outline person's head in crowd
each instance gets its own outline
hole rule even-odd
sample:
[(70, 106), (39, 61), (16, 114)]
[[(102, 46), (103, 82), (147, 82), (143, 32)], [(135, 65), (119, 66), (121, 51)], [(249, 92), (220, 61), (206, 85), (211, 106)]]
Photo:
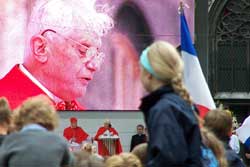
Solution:
[(228, 140), (232, 133), (232, 118), (231, 113), (226, 110), (220, 109), (216, 109), (208, 112), (204, 119), (204, 127), (205, 127), (212, 131), (219, 139), (223, 141)]
[(184, 65), (179, 54), (174, 46), (173, 46), (167, 42), (163, 41), (156, 41), (148, 47), (143, 51), (140, 57), (141, 71), (141, 80), (144, 87), (148, 92), (151, 92), (155, 90), (164, 85), (168, 85), (172, 87), (173, 87), (174, 91), (180, 95), (186, 101), (191, 104), (192, 102), (190, 97), (189, 94), (184, 86), (182, 78), (183, 74)]
[(13, 114), (14, 119), (14, 123), (19, 130), (23, 128), (25, 125), (32, 124), (38, 124), (50, 131), (52, 131), (57, 127), (58, 123), (58, 116), (56, 111), (52, 103), (47, 97), (43, 95), (42, 95), (31, 97), (24, 101), (18, 109), (14, 111), (14, 116)]
[(106, 167), (142, 167), (141, 163), (138, 157), (135, 155), (131, 153), (122, 153), (118, 155), (114, 155), (110, 157), (106, 160)]
[(233, 123), (232, 121), (233, 126), (232, 124), (234, 134), (235, 132), (235, 131), (239, 126), (237, 119), (234, 115), (232, 118)]
[(95, 4), (95, 0), (52, 0), (48, 1), (37, 1), (31, 11), (28, 24), (26, 44), (25, 54), (23, 66), (45, 87), (56, 96), (66, 101), (74, 100), (85, 95), (87, 85), (93, 78), (94, 73), (100, 68), (104, 58), (104, 54), (100, 51), (101, 43), (101, 39), (113, 26), (113, 20), (105, 13), (104, 9), (97, 11)]
[(200, 129), (202, 130), (201, 131), (202, 141), (204, 145), (211, 149), (215, 156), (219, 164), (219, 167), (226, 167), (227, 165), (227, 160), (225, 154), (225, 150), (223, 144), (211, 131), (204, 127)]
[(97, 158), (96, 156), (92, 155), (85, 151), (76, 151), (78, 152), (73, 152), (74, 158), (74, 162), (72, 166), (73, 167), (104, 167), (105, 165), (103, 161), (103, 160)]
[(92, 144), (90, 143), (85, 143), (82, 147), (81, 149), (84, 151), (88, 152), (88, 153), (92, 154)]
[(11, 123), (11, 111), (9, 106), (8, 101), (6, 98), (2, 97), (0, 97), (0, 135), (6, 135), (8, 133), (9, 127)]
[(132, 151), (133, 154), (137, 156), (140, 160), (142, 164), (142, 166), (146, 166), (147, 153), (147, 149), (148, 145), (147, 143), (143, 143), (141, 144), (140, 144), (136, 146), (135, 147)]
[(111, 128), (111, 121), (108, 119), (107, 118), (104, 122), (104, 126), (106, 129)]
[(72, 117), (71, 116), (70, 121), (71, 128), (76, 128), (77, 126), (77, 118), (76, 117)]
[(140, 125), (137, 125), (137, 134), (141, 134), (140, 135), (144, 133), (144, 126), (142, 124), (138, 124)]

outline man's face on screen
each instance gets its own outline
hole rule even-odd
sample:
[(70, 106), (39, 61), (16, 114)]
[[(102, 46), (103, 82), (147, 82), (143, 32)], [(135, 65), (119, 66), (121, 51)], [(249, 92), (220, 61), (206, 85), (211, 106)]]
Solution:
[(90, 39), (92, 38), (86, 39), (82, 34), (72, 31), (67, 34), (51, 33), (51, 34), (55, 40), (51, 41), (52, 42), (51, 47), (51, 53), (50, 62), (51, 72), (50, 70), (51, 75), (54, 79), (54, 83), (56, 92), (53, 92), (55, 95), (65, 100), (70, 100), (84, 96), (86, 91), (87, 86), (93, 78), (94, 74), (100, 67), (103, 58), (99, 51), (100, 44), (99, 44)]

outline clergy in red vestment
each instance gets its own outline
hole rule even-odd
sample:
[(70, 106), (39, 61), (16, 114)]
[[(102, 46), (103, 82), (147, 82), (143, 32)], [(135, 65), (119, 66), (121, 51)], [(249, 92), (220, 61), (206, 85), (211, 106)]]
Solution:
[[(104, 54), (99, 49), (101, 46), (101, 38), (113, 27), (112, 20), (106, 13), (97, 11), (95, 7), (95, 3), (80, 3), (74, 0), (60, 1), (51, 0), (44, 3), (34, 3), (34, 7), (31, 11), (28, 24), (26, 38), (25, 53), (23, 63), (15, 66), (4, 78), (0, 80), (0, 96), (5, 96), (9, 101), (11, 108), (15, 108), (30, 96), (35, 96), (41, 94), (47, 95), (54, 103), (58, 110), (81, 110), (85, 109), (75, 100), (85, 96), (87, 86), (93, 78), (94, 74), (100, 67), (104, 58)], [(73, 18), (65, 17), (65, 12)], [(82, 11), (91, 11), (90, 13)]]
[[(105, 120), (104, 125), (104, 126), (99, 128), (94, 138), (98, 143), (98, 153), (102, 156), (109, 156), (111, 154), (108, 149), (100, 138), (101, 136), (105, 136), (107, 133), (108, 132), (111, 136), (115, 136), (115, 135), (119, 137), (119, 135), (117, 131), (111, 126), (111, 124), (110, 120)], [(115, 140), (114, 144), (115, 148), (115, 154), (118, 154), (122, 152), (122, 148), (121, 144), (120, 139), (116, 139), (118, 140)]]
[(64, 131), (63, 135), (70, 143), (74, 142), (80, 144), (84, 141), (88, 139), (90, 139), (90, 137), (82, 128), (77, 125), (77, 118), (73, 117), (71, 117), (70, 120), (71, 125), (68, 127), (64, 129)]
[[(4, 78), (0, 80), (0, 96), (3, 96), (7, 98), (9, 102), (11, 108), (13, 109), (17, 107), (21, 104), (23, 103), (23, 101), (30, 97), (40, 95), (42, 94), (48, 96), (55, 106), (57, 110), (84, 110), (84, 107), (80, 105), (77, 101), (73, 100), (69, 101), (71, 102), (64, 101), (56, 96), (41, 84), (38, 80), (34, 78), (30, 72), (22, 65), (20, 64), (21, 65), (16, 65)], [(69, 104), (66, 103), (71, 103)]]

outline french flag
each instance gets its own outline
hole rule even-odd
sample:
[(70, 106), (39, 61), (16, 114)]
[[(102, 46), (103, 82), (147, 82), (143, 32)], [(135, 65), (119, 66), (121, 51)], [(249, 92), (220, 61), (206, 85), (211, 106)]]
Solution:
[(236, 133), (238, 136), (240, 141), (249, 149), (250, 149), (250, 116), (248, 116), (244, 121), (242, 125), (237, 129), (236, 128)]
[(184, 13), (183, 9), (180, 14), (181, 26), (181, 52), (182, 58), (184, 62), (184, 81), (185, 85), (191, 96), (193, 101), (197, 107), (200, 113), (200, 117), (203, 118), (209, 110), (214, 109), (216, 108), (212, 97), (208, 86), (202, 71), (197, 55), (196, 51), (192, 43), (192, 42), (187, 22)]

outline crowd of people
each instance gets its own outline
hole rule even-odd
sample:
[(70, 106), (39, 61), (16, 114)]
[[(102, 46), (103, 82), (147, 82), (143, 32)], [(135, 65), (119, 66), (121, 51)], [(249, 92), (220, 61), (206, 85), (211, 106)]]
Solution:
[[(0, 134), (1, 138), (0, 153), (0, 166), (3, 167), (38, 166), (44, 167), (45, 166), (52, 167), (61, 166), (65, 167), (96, 166), (119, 166), (124, 165), (125, 161), (129, 166), (132, 165), (141, 166), (141, 162), (135, 153), (122, 153), (121, 145), (120, 142), (116, 142), (117, 146), (114, 147), (117, 149), (113, 157), (108, 151), (103, 149), (106, 148), (100, 140), (100, 135), (105, 135), (105, 134), (113, 136), (118, 134), (116, 130), (110, 126), (111, 122), (107, 119), (104, 123), (104, 126), (99, 128), (95, 137), (90, 137), (81, 127), (77, 126), (77, 119), (74, 117), (70, 118), (71, 126), (64, 129), (64, 138), (53, 132), (53, 131), (58, 125), (59, 117), (50, 99), (43, 95), (33, 97), (29, 98), (25, 101), (15, 110), (11, 112), (7, 99), (3, 98), (0, 99)], [(81, 147), (76, 150), (71, 150), (71, 143), (73, 142), (79, 143)], [(98, 149), (92, 144), (92, 140), (98, 140)], [(132, 142), (136, 142), (136, 144), (145, 143), (146, 141), (138, 141), (133, 139)], [(142, 135), (141, 129), (142, 125), (138, 125), (139, 135)], [(82, 143), (84, 140), (89, 142)], [(106, 134), (107, 130), (110, 134)], [(100, 148), (99, 143), (102, 143)], [(145, 152), (146, 148), (142, 151)]]
[[(88, 83), (93, 77), (95, 71), (99, 68), (105, 56), (100, 52), (101, 38), (113, 25), (113, 21), (108, 15), (96, 11), (93, 7), (93, 3), (86, 3), (80, 3), (76, 0), (67, 1), (57, 0), (52, 0), (45, 3), (36, 3), (29, 19), (26, 52), (23, 64), (16, 65), (0, 82), (0, 93), (7, 98), (0, 98), (0, 167), (93, 167), (99, 167), (103, 166), (110, 167), (169, 167), (242, 167), (246, 166), (239, 155), (236, 147), (230, 146), (230, 140), (233, 130), (232, 114), (222, 108), (209, 111), (204, 119), (199, 116), (199, 112), (183, 83), (183, 62), (176, 48), (166, 41), (155, 41), (142, 52), (139, 59), (141, 83), (148, 93), (142, 100), (139, 109), (143, 112), (148, 135), (143, 134), (144, 125), (137, 125), (138, 134), (132, 137), (130, 152), (123, 152), (118, 133), (108, 120), (104, 121), (104, 126), (98, 129), (96, 135), (92, 137), (77, 125), (77, 118), (72, 117), (70, 121), (71, 125), (64, 130), (64, 138), (52, 132), (58, 125), (59, 118), (56, 110), (82, 110), (85, 106), (80, 106), (76, 100), (85, 94)], [(107, 136), (115, 138), (115, 150), (111, 153), (103, 141)], [(250, 159), (250, 154), (246, 153), (243, 158)], [(90, 143), (97, 141), (97, 147)], [(73, 147), (81, 147), (76, 151)]]

